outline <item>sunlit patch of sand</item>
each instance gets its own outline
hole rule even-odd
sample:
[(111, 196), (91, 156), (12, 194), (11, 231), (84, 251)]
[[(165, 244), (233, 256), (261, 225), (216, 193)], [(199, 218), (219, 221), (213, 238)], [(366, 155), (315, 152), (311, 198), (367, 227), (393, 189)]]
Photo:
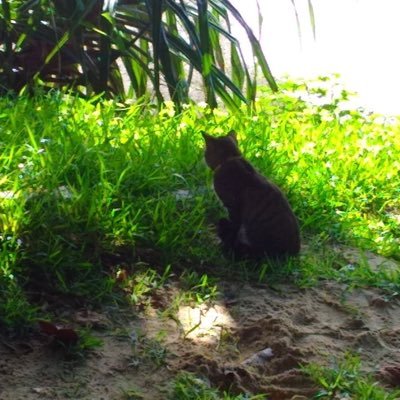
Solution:
[(180, 307), (177, 317), (182, 325), (185, 337), (201, 343), (210, 343), (218, 341), (224, 329), (234, 328), (236, 325), (229, 312), (224, 306), (216, 304), (212, 306), (208, 306), (203, 304), (195, 307), (185, 306)]

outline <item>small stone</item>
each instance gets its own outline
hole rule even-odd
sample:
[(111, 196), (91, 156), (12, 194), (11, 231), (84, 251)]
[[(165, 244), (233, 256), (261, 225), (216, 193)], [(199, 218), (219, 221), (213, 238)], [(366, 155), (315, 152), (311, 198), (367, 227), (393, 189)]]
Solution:
[(46, 388), (38, 387), (34, 388), (32, 388), (33, 392), (37, 394), (42, 394), (46, 393)]
[(243, 362), (243, 364), (248, 365), (262, 365), (269, 361), (274, 355), (272, 350), (271, 348), (267, 348), (265, 349), (260, 351), (254, 354)]

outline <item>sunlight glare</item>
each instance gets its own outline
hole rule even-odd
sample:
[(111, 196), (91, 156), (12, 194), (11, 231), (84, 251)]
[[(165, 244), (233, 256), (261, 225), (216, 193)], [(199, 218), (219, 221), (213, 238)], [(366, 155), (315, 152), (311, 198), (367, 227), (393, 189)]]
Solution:
[[(400, 103), (399, 99), (400, 87), (400, 58), (397, 51), (400, 26), (398, 19), (400, 12), (400, 2), (396, 0), (312, 0), (314, 10), (316, 35), (314, 39), (310, 19), (308, 0), (285, 1), (267, 0), (258, 0), (263, 18), (260, 41), (273, 73), (277, 78), (287, 75), (293, 78), (313, 79), (319, 75), (330, 75), (338, 72), (341, 77), (340, 81), (350, 91), (358, 92), (358, 97), (351, 100), (354, 106), (361, 106), (373, 111), (389, 114), (400, 114)], [(232, 0), (257, 36), (259, 31), (259, 20), (256, 0), (246, 1)], [(233, 23), (233, 34), (238, 36), (246, 59), (250, 64), (252, 59), (251, 45), (247, 42), (245, 33), (238, 23)], [(300, 33), (297, 27), (293, 3), (295, 3), (299, 17)]]
[(229, 312), (223, 305), (217, 304), (210, 306), (202, 304), (194, 307), (186, 306), (179, 307), (178, 318), (182, 325), (185, 335), (185, 337), (201, 343), (213, 343), (218, 342), (222, 331), (236, 326)]

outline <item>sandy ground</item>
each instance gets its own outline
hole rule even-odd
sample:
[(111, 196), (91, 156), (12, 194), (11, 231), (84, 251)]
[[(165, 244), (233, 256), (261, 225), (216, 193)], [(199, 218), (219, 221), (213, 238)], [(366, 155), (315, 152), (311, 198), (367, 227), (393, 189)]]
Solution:
[(211, 305), (195, 307), (181, 306), (171, 313), (170, 305), (178, 289), (173, 285), (155, 293), (143, 310), (125, 310), (110, 308), (100, 311), (74, 310), (60, 310), (60, 318), (75, 328), (90, 327), (93, 335), (101, 339), (104, 344), (84, 357), (69, 358), (52, 344), (52, 339), (37, 332), (22, 341), (0, 337), (0, 400), (79, 399), (167, 399), (172, 378), (181, 370), (191, 371), (206, 379), (214, 386), (252, 393), (266, 393), (271, 400), (308, 398), (316, 392), (314, 385), (300, 370), (300, 365), (311, 362), (329, 365), (333, 359), (348, 350), (357, 351), (361, 356), (364, 367), (373, 374), (388, 365), (400, 363), (400, 305), (398, 300), (387, 300), (380, 291), (369, 289), (348, 291), (345, 286), (325, 281), (315, 288), (302, 289), (288, 284), (272, 286), (222, 282), (220, 286), (222, 300)]

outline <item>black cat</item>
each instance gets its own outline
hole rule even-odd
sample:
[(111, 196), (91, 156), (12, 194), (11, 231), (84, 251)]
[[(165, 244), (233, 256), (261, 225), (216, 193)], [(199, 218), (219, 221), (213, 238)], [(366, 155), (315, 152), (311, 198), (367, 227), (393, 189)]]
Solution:
[(274, 258), (291, 255), (297, 255), (300, 250), (300, 236), (298, 222), (287, 200), (279, 188), (256, 171), (250, 163), (243, 158), (239, 149), (236, 135), (233, 131), (222, 137), (213, 137), (203, 132), (206, 145), (205, 152), (205, 159), (207, 164), (214, 172), (214, 188), (218, 196), (228, 211), (230, 217), (221, 219), (218, 224), (218, 234), (226, 250), (233, 253), (237, 258), (259, 258), (264, 256)]

